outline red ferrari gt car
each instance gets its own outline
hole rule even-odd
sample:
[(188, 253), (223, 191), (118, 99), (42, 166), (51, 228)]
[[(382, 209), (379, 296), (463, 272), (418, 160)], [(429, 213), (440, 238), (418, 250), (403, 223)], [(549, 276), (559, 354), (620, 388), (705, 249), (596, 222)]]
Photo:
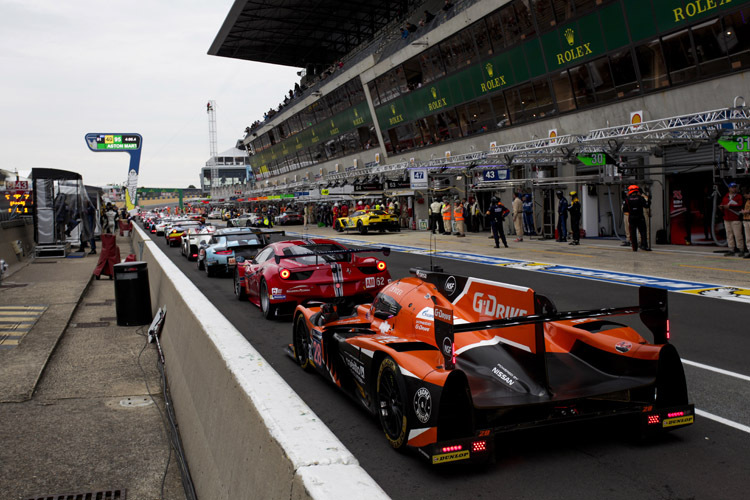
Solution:
[[(317, 371), (378, 417), (387, 439), (395, 449), (411, 447), (435, 464), (467, 460), (491, 460), (495, 434), (570, 422), (619, 417), (618, 430), (628, 425), (644, 434), (661, 433), (694, 423), (695, 408), (689, 403), (684, 373), (678, 352), (670, 343), (666, 290), (640, 287), (638, 306), (558, 312), (550, 300), (526, 287), (437, 272), (415, 270), (416, 275), (388, 284), (372, 302), (345, 313), (331, 303), (300, 305), (294, 315), (293, 340), (289, 352), (304, 369)], [(637, 313), (654, 338), (652, 343), (629, 326), (611, 321), (606, 317)]]
[(234, 279), (234, 291), (239, 300), (247, 300), (259, 306), (266, 318), (291, 314), (297, 305), (313, 301), (335, 301), (356, 304), (371, 301), (379, 291), (391, 281), (386, 262), (373, 257), (358, 257), (356, 253), (369, 252), (382, 252), (387, 256), (391, 252), (386, 248), (349, 249), (330, 239), (315, 238), (311, 239), (283, 241), (270, 244), (249, 261), (238, 256)]

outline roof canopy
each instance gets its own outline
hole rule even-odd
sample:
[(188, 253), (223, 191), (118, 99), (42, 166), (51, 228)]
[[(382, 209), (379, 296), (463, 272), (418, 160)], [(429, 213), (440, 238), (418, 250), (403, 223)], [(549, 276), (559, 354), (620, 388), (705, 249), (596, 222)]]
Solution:
[(373, 38), (376, 32), (390, 21), (404, 17), (417, 0), (236, 0), (207, 54), (296, 67), (306, 67), (310, 65), (328, 65), (336, 61), (360, 44)]

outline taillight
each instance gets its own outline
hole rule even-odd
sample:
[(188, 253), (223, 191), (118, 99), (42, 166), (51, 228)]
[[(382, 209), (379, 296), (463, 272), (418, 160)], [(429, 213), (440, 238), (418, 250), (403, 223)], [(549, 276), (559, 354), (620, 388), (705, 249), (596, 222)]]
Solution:
[(472, 452), (476, 453), (477, 452), (482, 452), (487, 451), (487, 443), (484, 439), (480, 441), (476, 441), (472, 443)]
[(198, 257), (198, 254), (192, 254), (192, 258), (194, 258)]
[(383, 272), (387, 267), (386, 263), (383, 261), (378, 261), (376, 265), (377, 270)]
[(685, 415), (685, 412), (683, 411), (680, 411), (676, 412), (671, 412), (667, 414), (668, 418), (680, 417)]
[(291, 272), (287, 269), (282, 269), (279, 274), (280, 274), (280, 277), (285, 280), (287, 279), (291, 276)]
[(666, 323), (666, 339), (669, 340), (671, 335), (670, 334), (670, 322), (667, 318)]
[(659, 424), (661, 420), (659, 415), (649, 415), (647, 418), (647, 423), (650, 425)]
[(216, 255), (230, 255), (234, 252), (231, 250), (224, 250), (220, 251), (215, 251)]
[(463, 445), (455, 445), (451, 446), (448, 446), (442, 447), (441, 451), (444, 453), (459, 451), (463, 450)]

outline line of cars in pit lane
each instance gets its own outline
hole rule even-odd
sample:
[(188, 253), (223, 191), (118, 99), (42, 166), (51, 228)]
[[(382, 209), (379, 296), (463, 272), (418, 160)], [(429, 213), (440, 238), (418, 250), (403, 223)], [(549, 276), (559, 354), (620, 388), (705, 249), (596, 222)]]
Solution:
[[(411, 449), (434, 464), (494, 460), (494, 438), (501, 433), (567, 423), (611, 419), (649, 437), (694, 424), (695, 410), (689, 399), (680, 357), (670, 341), (667, 291), (641, 286), (638, 305), (590, 310), (559, 312), (550, 299), (528, 288), (434, 270), (412, 269), (412, 276), (393, 281), (383, 259), (359, 254), (378, 251), (388, 255), (388, 249), (350, 249), (330, 239), (310, 238), (270, 242), (271, 238), (284, 232), (255, 229), (218, 229), (199, 247), (206, 252), (203, 265), (217, 266), (233, 276), (234, 293), (239, 300), (247, 300), (259, 307), (267, 319), (291, 317), (291, 341), (286, 350), (302, 369), (319, 373), (379, 420), (389, 444), (397, 450)], [(632, 328), (608, 318), (637, 313), (653, 338), (652, 342)]]

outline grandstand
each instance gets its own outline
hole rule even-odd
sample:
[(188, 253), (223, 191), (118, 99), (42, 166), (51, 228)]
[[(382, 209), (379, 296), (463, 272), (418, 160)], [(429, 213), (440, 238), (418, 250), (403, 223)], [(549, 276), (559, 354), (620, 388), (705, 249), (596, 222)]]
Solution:
[[(584, 208), (583, 226), (589, 236), (622, 234), (621, 187), (637, 182), (651, 194), (652, 238), (661, 229), (671, 243), (712, 243), (722, 238), (709, 231), (712, 193), (721, 194), (730, 178), (745, 186), (749, 179), (747, 154), (722, 147), (718, 141), (748, 134), (748, 113), (741, 96), (747, 93), (747, 69), (750, 64), (750, 1), (606, 0), (421, 1), (319, 2), (236, 0), (209, 50), (208, 54), (299, 67), (301, 80), (291, 83), (283, 105), (260, 117), (251, 117), (242, 143), (251, 153), (252, 180), (242, 186), (244, 196), (303, 193), (303, 199), (332, 199), (325, 196), (400, 197), (415, 222), (426, 219), (426, 196), (447, 194), (480, 199), (485, 206), (491, 193), (510, 203), (513, 190), (533, 193), (537, 225), (547, 237), (553, 236), (556, 190), (580, 192)], [(416, 169), (429, 174), (428, 188), (410, 182)]]

